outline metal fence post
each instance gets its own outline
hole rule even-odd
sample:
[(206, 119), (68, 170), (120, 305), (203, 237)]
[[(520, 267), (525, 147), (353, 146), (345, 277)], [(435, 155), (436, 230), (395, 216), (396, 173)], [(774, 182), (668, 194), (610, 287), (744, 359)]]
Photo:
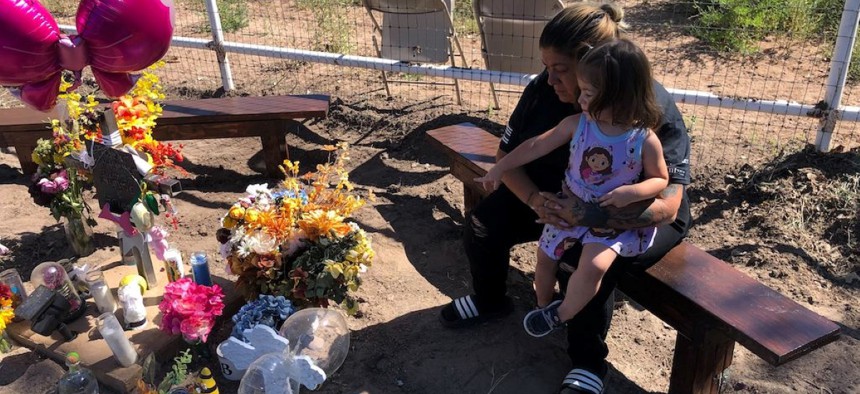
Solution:
[(222, 83), (223, 88), (225, 92), (229, 92), (235, 89), (235, 87), (229, 62), (224, 47), (224, 39), (220, 16), (216, 0), (205, 0), (206, 7), (213, 40), (206, 46), (215, 51), (219, 65)]
[(823, 101), (826, 105), (824, 115), (817, 133), (815, 143), (817, 149), (822, 152), (829, 151), (832, 137), (836, 124), (840, 117), (840, 109), (842, 97), (858, 28), (858, 13), (860, 13), (860, 0), (846, 0), (841, 18), (827, 82), (825, 96)]

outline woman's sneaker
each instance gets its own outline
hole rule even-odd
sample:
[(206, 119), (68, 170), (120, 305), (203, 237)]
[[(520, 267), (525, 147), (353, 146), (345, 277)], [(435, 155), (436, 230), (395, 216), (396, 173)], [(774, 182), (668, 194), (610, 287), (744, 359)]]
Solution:
[(551, 332), (564, 326), (564, 324), (559, 317), (557, 311), (562, 302), (561, 299), (553, 302), (541, 309), (537, 309), (527, 313), (523, 321), (524, 328), (529, 335), (536, 337), (543, 337)]

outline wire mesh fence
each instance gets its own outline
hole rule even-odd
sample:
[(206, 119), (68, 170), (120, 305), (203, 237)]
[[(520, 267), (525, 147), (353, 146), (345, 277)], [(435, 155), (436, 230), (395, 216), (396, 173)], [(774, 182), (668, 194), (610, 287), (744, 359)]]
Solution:
[[(390, 0), (217, 0), (225, 41), (239, 44), (239, 51), (226, 54), (237, 92), (253, 95), (325, 93), (348, 103), (386, 97), (404, 106), (431, 98), (451, 106), (452, 111), (475, 111), (504, 124), (522, 91), (522, 84), (494, 84), (400, 72), (389, 72), (262, 55), (257, 51), (240, 49), (254, 45), (453, 66), (477, 70), (491, 69), (530, 74), (542, 71), (537, 41), (547, 19), (570, 1)], [(811, 105), (823, 100), (836, 33), (832, 19), (840, 0), (762, 1), (756, 14), (739, 15), (729, 1), (636, 0), (616, 2), (624, 9), (629, 35), (648, 53), (657, 79), (670, 89), (710, 92), (720, 97), (750, 100), (781, 100)], [(813, 141), (820, 122), (818, 118), (679, 103), (693, 138), (693, 159), (699, 164), (729, 164), (766, 159), (786, 148), (794, 148)], [(204, 97), (217, 94), (222, 82), (215, 50), (173, 46), (165, 57), (167, 66), (159, 72), (172, 95)], [(177, 0), (174, 36), (208, 40), (213, 38), (204, 0)], [(839, 122), (831, 145), (851, 148), (860, 145), (860, 134), (856, 122)], [(73, 24), (75, 0), (45, 0), (45, 4), (61, 24)], [(860, 88), (855, 83), (845, 87), (843, 105), (860, 105)], [(790, 17), (768, 28), (762, 20), (776, 13)], [(705, 19), (728, 15), (735, 18), (729, 28)]]

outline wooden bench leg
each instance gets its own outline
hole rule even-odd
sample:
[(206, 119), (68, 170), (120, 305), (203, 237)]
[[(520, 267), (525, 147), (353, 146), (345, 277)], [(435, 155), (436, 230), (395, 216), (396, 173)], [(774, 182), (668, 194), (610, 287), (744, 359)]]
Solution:
[(16, 154), (22, 169), (23, 174), (26, 176), (30, 176), (36, 172), (38, 168), (38, 165), (32, 161), (32, 153), (36, 146), (28, 145), (15, 145)]
[(723, 371), (731, 365), (735, 342), (716, 329), (705, 330), (700, 340), (691, 340), (679, 332), (676, 339), (675, 350), (669, 388), (669, 393), (688, 394), (718, 394)]
[(275, 178), (282, 178), (283, 174), (278, 167), (283, 164), (283, 161), (289, 158), (288, 147), (286, 137), (288, 130), (288, 126), (295, 121), (284, 120), (284, 121), (265, 122), (265, 124), (259, 126), (267, 128), (260, 137), (261, 138), (262, 148), (268, 176)]
[(481, 193), (475, 190), (475, 189), (464, 184), (464, 211), (467, 213), (471, 211), (481, 200), (483, 197)]

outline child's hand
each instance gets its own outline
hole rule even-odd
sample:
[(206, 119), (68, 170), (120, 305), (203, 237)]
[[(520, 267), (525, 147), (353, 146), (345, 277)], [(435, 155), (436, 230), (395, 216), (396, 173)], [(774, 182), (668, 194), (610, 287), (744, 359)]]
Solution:
[(607, 193), (598, 199), (600, 207), (613, 206), (620, 208), (624, 207), (634, 202), (639, 201), (639, 196), (633, 185), (623, 185)]
[(493, 166), (488, 172), (485, 176), (473, 179), (474, 181), (482, 184), (485, 190), (492, 192), (496, 190), (501, 184), (502, 171), (496, 170), (497, 166)]

